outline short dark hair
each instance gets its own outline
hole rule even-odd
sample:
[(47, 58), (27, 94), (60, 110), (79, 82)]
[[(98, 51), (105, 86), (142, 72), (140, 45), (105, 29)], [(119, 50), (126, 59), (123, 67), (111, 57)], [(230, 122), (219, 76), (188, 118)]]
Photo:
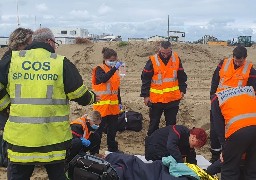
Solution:
[(162, 48), (167, 49), (170, 47), (171, 47), (171, 43), (168, 41), (162, 41), (160, 45)]
[(238, 45), (233, 51), (233, 57), (235, 57), (239, 59), (244, 58), (248, 57), (247, 56), (247, 50), (244, 46), (240, 45)]
[(113, 56), (115, 56), (116, 58), (117, 54), (116, 51), (112, 49), (105, 47), (102, 49), (103, 58), (106, 59), (108, 59)]

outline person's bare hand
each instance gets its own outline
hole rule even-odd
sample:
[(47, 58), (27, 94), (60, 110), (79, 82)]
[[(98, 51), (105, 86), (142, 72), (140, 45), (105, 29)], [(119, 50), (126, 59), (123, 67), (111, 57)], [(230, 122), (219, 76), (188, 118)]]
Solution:
[(223, 163), (224, 162), (223, 155), (221, 152), (220, 157), (220, 161)]
[(148, 103), (149, 101), (150, 103), (150, 98), (148, 97), (144, 97), (144, 103), (147, 107)]
[(184, 93), (182, 91), (181, 93), (181, 99), (185, 98), (184, 97)]
[(101, 99), (99, 95), (96, 95), (96, 102), (99, 102)]

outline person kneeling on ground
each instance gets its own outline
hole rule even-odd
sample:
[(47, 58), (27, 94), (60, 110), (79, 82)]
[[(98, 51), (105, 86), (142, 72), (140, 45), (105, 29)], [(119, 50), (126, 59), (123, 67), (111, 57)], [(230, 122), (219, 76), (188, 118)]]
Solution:
[(97, 111), (92, 111), (88, 114), (86, 114), (79, 118), (71, 122), (71, 129), (73, 137), (71, 144), (71, 146), (68, 154), (67, 157), (68, 163), (74, 157), (81, 151), (85, 152), (89, 151), (92, 155), (93, 154), (97, 153), (97, 151), (100, 145), (100, 136), (96, 133), (94, 132), (98, 129), (100, 122), (101, 124), (101, 116), (99, 112)]
[(194, 128), (190, 130), (186, 127), (181, 125), (171, 125), (159, 129), (154, 132), (149, 136), (145, 140), (145, 158), (148, 160), (160, 160), (164, 157), (171, 156), (179, 163), (187, 162), (195, 164), (197, 163), (196, 158), (196, 153), (194, 148), (199, 148), (203, 147), (206, 143), (207, 139), (207, 135), (204, 129), (198, 128)]

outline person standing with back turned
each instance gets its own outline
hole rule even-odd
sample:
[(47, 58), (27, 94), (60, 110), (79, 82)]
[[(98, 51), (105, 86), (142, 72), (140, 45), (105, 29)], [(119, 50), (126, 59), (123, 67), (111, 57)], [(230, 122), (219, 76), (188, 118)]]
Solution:
[(245, 161), (243, 170), (244, 175), (244, 179), (248, 180), (252, 180), (256, 179), (256, 135), (256, 102), (255, 91), (252, 86), (243, 86), (245, 87), (228, 88), (224, 90), (218, 92), (211, 96), (211, 110), (213, 118), (214, 128), (222, 148), (222, 152), (220, 158), (223, 164), (221, 168), (221, 180), (240, 180), (240, 162), (245, 152), (246, 154)]
[(69, 119), (69, 100), (75, 101), (81, 105), (87, 105), (96, 102), (96, 95), (84, 86), (82, 78), (77, 69), (66, 57), (55, 54), (55, 38), (51, 30), (47, 28), (42, 28), (35, 31), (32, 36), (33, 42), (24, 50), (12, 52), (12, 56), (8, 56), (0, 61), (0, 82), (5, 85), (11, 101), (10, 108), (10, 115), (4, 130), (4, 138), (7, 142), (9, 163), (8, 162), (7, 175), (9, 180), (29, 179), (33, 172), (35, 165), (42, 164), (46, 169), (50, 180), (65, 180), (64, 163), (66, 155), (66, 151), (70, 144), (72, 137)]
[(186, 85), (187, 76), (184, 70), (180, 59), (177, 53), (172, 51), (171, 43), (167, 41), (163, 41), (160, 45), (159, 51), (157, 54), (150, 56), (150, 58), (147, 62), (141, 76), (142, 84), (140, 97), (144, 97), (144, 104), (150, 107), (149, 112), (149, 116), (150, 120), (149, 127), (147, 134), (149, 136), (156, 130), (159, 128), (160, 119), (163, 112), (165, 116), (166, 126), (176, 124), (176, 118), (179, 108), (179, 103), (182, 98), (186, 92), (187, 84)]
[[(33, 30), (20, 27), (16, 29), (10, 34), (8, 45), (8, 49), (5, 53), (1, 59), (6, 57), (7, 56), (11, 56), (12, 51), (22, 50), (25, 49), (26, 46), (32, 43), (32, 38)], [(6, 95), (5, 100), (0, 97), (0, 99), (6, 102), (5, 105), (0, 108), (0, 167), (2, 166), (7, 167), (7, 161), (8, 163), (7, 156), (7, 149), (6, 142), (3, 140), (2, 139), (4, 127), (7, 120), (9, 116), (9, 107), (7, 109), (6, 106), (9, 106), (10, 101), (9, 98), (9, 96), (7, 96)], [(3, 85), (0, 82), (0, 91), (3, 89), (5, 89)], [(3, 111), (1, 111), (1, 109), (6, 109)], [(6, 92), (5, 95), (7, 94)]]
[[(212, 79), (211, 85), (210, 96), (215, 94), (215, 93), (230, 87), (252, 86), (256, 92), (256, 71), (253, 67), (253, 64), (247, 60), (247, 49), (243, 46), (240, 45), (233, 49), (233, 58), (227, 58), (221, 61), (218, 65), (214, 72)], [(211, 125), (210, 132), (211, 148), (211, 152), (212, 156), (210, 160), (212, 163), (219, 159), (219, 158), (221, 151), (221, 146), (213, 126), (214, 124), (212, 123), (213, 119), (210, 111), (210, 119)]]

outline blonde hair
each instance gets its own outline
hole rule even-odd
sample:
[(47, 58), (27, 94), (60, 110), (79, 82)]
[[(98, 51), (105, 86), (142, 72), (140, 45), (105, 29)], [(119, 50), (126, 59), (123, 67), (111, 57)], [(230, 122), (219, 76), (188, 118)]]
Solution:
[(30, 29), (22, 28), (18, 28), (16, 29), (10, 34), (8, 46), (11, 50), (19, 50), (20, 45), (21, 46), (25, 46), (29, 44), (28, 43), (31, 37), (32, 37), (33, 31)]

